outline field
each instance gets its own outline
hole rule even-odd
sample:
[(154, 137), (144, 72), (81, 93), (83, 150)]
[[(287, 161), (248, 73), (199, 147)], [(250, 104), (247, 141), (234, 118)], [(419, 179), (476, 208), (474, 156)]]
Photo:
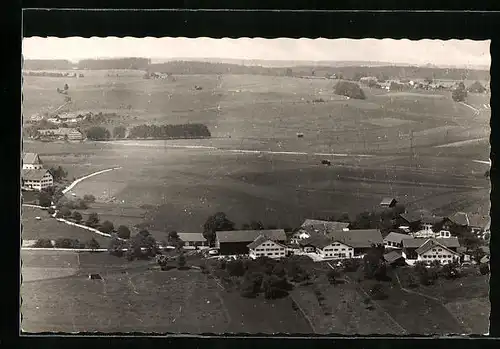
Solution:
[[(67, 80), (72, 103), (65, 108), (69, 111), (116, 112), (126, 117), (118, 122), (130, 125), (146, 123), (205, 123), (214, 137), (202, 140), (85, 142), (80, 144), (24, 142), (24, 150), (38, 153), (48, 166), (64, 166), (70, 179), (113, 167), (121, 169), (98, 175), (80, 183), (72, 191), (77, 197), (92, 193), (98, 200), (87, 212), (99, 212), (101, 219), (131, 226), (144, 222), (153, 230), (198, 232), (209, 215), (221, 210), (238, 225), (257, 219), (268, 225), (296, 227), (306, 218), (337, 215), (347, 212), (351, 217), (377, 206), (382, 197), (395, 196), (410, 209), (426, 208), (442, 215), (454, 214), (457, 210), (488, 214), (490, 183), (483, 175), (489, 166), (472, 160), (489, 160), (489, 148), (489, 95), (470, 95), (468, 103), (481, 111), (477, 115), (468, 105), (452, 102), (449, 92), (397, 93), (366, 89), (367, 100), (345, 99), (332, 93), (335, 81), (301, 79), (286, 77), (232, 75), (212, 76), (178, 75), (175, 80), (144, 80), (141, 72), (119, 72), (120, 76), (107, 76), (108, 72), (88, 72), (84, 78)], [(79, 330), (93, 328), (100, 331), (245, 332), (311, 332), (308, 323), (293, 310), (289, 298), (269, 303), (243, 300), (236, 294), (226, 294), (203, 275), (193, 271), (158, 272), (143, 266), (129, 270), (117, 266), (106, 271), (105, 282), (90, 280), (72, 270), (60, 271), (61, 278), (23, 284), (26, 295), (26, 330)], [(316, 327), (317, 332), (372, 333), (401, 333), (401, 325), (408, 333), (459, 332), (468, 328), (477, 333), (482, 332), (487, 305), (483, 295), (475, 300), (452, 299), (439, 306), (420, 296), (406, 294), (398, 288), (390, 288), (391, 297), (374, 310), (367, 310), (360, 302), (365, 296), (350, 283), (333, 288), (325, 287), (322, 291), (334, 316)], [(24, 116), (56, 109), (63, 103), (63, 96), (55, 91), (66, 79), (27, 76), (24, 80)], [(40, 222), (27, 217), (25, 230), (32, 236), (82, 238), (87, 233), (47, 219)], [(314, 292), (304, 287), (292, 295), (314, 310)], [(461, 314), (475, 307), (479, 310), (469, 320)], [(98, 262), (91, 267), (79, 265), (78, 270), (99, 270)], [(418, 321), (406, 315), (413, 312), (420, 315)], [(320, 165), (322, 159), (330, 159), (331, 166)], [(62, 305), (54, 305), (58, 295)], [(305, 138), (296, 138), (299, 131)]]
[[(161, 272), (146, 262), (128, 262), (104, 253), (96, 254), (82, 253), (78, 254), (50, 255), (41, 251), (23, 251), (23, 275), (32, 273), (33, 265), (49, 270), (57, 268), (43, 280), (25, 279), (21, 287), (23, 323), (23, 330), (29, 332), (54, 331), (69, 332), (88, 331), (111, 332), (160, 332), (201, 334), (206, 333), (311, 333), (311, 329), (303, 318), (293, 310), (289, 298), (267, 302), (242, 298), (237, 294), (226, 293), (217, 286), (213, 280), (196, 270), (174, 270)], [(88, 280), (88, 272), (99, 272), (104, 280)], [(266, 318), (262, 319), (262, 314), (269, 314)]]
[[(50, 216), (47, 211), (36, 208), (28, 207), (22, 207), (22, 217), (21, 221), (23, 226), (22, 235), (23, 240), (36, 240), (41, 238), (54, 240), (60, 238), (64, 238), (77, 239), (81, 242), (85, 243), (92, 238), (96, 239), (102, 247), (106, 248), (108, 245), (110, 240), (107, 238), (87, 230), (59, 222)], [(36, 220), (35, 217), (40, 217), (42, 220)]]

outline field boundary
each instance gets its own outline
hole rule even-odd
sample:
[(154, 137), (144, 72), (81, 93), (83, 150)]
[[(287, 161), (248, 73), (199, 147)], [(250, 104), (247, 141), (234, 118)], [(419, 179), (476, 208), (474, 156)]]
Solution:
[(435, 301), (437, 302), (444, 307), (445, 306), (440, 299), (432, 297), (433, 296), (426, 295), (422, 293), (404, 288), (401, 283), (400, 280), (399, 276), (397, 272), (395, 272), (396, 278), (398, 282), (400, 289), (405, 292), (418, 295)]
[(312, 321), (306, 313), (302, 308), (299, 303), (299, 302), (296, 301), (292, 294), (289, 294), (289, 296), (294, 304), (296, 305), (299, 310), (301, 314), (306, 320), (313, 331), (313, 333), (318, 333)]

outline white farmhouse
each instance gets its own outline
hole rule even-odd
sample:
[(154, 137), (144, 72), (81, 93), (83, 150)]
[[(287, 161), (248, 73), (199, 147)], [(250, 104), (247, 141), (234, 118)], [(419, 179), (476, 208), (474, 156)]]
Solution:
[(26, 170), (33, 169), (43, 169), (43, 164), (38, 154), (34, 153), (26, 153), (23, 158), (23, 164), (22, 169)]
[(48, 170), (44, 169), (22, 169), (22, 186), (26, 188), (34, 189), (40, 191), (49, 187), (53, 186), (53, 176)]
[(285, 257), (286, 246), (272, 240), (264, 235), (259, 235), (253, 242), (248, 245), (249, 252), (249, 256), (252, 258), (264, 257), (275, 258), (281, 258)]

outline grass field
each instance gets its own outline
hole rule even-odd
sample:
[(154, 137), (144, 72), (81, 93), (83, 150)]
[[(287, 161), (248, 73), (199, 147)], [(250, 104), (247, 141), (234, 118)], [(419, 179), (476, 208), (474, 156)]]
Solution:
[[(23, 228), (22, 233), (22, 238), (25, 240), (36, 240), (41, 238), (54, 240), (60, 238), (64, 238), (77, 239), (81, 242), (86, 242), (92, 238), (95, 238), (105, 249), (108, 245), (110, 240), (107, 238), (87, 230), (59, 222), (50, 216), (47, 211), (36, 208), (28, 207), (22, 207), (22, 218), (21, 220)], [(36, 216), (41, 217), (41, 220), (35, 220)]]
[[(29, 332), (51, 331), (72, 332), (84, 331), (115, 332), (133, 331), (137, 332), (207, 333), (311, 333), (311, 329), (304, 318), (293, 309), (289, 298), (266, 302), (261, 300), (243, 299), (236, 293), (227, 293), (219, 288), (214, 281), (198, 271), (192, 270), (161, 272), (144, 261), (128, 262), (105, 253), (94, 254), (86, 253), (60, 253), (36, 251), (22, 251), (22, 257), (24, 261), (23, 276), (34, 274), (40, 267), (45, 269), (45, 278), (30, 279), (26, 278), (21, 287), (23, 323), (23, 330)], [(101, 274), (103, 280), (90, 280), (87, 275), (92, 272)], [(268, 314), (263, 319), (262, 314)]]

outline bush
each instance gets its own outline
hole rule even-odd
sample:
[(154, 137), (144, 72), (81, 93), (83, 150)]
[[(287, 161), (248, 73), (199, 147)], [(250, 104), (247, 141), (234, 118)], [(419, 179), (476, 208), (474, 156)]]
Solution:
[(83, 200), (87, 203), (94, 203), (95, 201), (95, 196), (90, 194), (85, 194), (83, 198)]
[(457, 102), (464, 102), (467, 96), (467, 91), (463, 82), (460, 82), (458, 86), (452, 91), (452, 99)]
[(229, 275), (234, 276), (242, 276), (245, 274), (245, 270), (244, 265), (242, 260), (237, 260), (233, 261), (229, 261), (226, 266), (226, 269), (229, 273)]
[(341, 95), (356, 99), (366, 99), (364, 92), (358, 84), (356, 83), (351, 82), (347, 81), (340, 81), (335, 85), (334, 89), (334, 93), (338, 95)]
[(96, 238), (93, 238), (86, 242), (86, 244), (87, 248), (92, 249), (99, 249), (100, 247), (100, 245), (97, 240), (94, 239)]
[(108, 248), (108, 252), (112, 255), (120, 257), (123, 256), (123, 248), (125, 247), (125, 243), (122, 241), (115, 238), (113, 238), (110, 243)]
[(64, 238), (60, 238), (55, 240), (55, 247), (58, 248), (84, 248), (85, 246), (85, 244), (79, 242), (79, 240), (75, 239)]
[(120, 225), (117, 230), (117, 236), (120, 238), (125, 239), (129, 239), (131, 234), (130, 230), (127, 226), (121, 225)]
[(186, 264), (186, 259), (185, 255), (181, 253), (178, 257), (177, 259), (177, 263), (179, 268), (184, 268)]
[(52, 248), (54, 247), (50, 239), (46, 239), (42, 238), (40, 239), (38, 239), (33, 246), (33, 247), (40, 248)]
[(288, 287), (286, 279), (273, 275), (268, 275), (263, 279), (262, 284), (262, 288), (264, 292), (265, 299), (274, 299), (283, 297), (288, 294), (287, 289)]
[(489, 274), (490, 270), (489, 265), (485, 263), (484, 263), (479, 266), (479, 270), (481, 274), (481, 275), (485, 275)]
[(49, 207), (47, 211), (49, 215), (53, 215), (55, 213), (55, 209), (51, 207)]
[(52, 202), (50, 194), (46, 192), (42, 191), (39, 195), (38, 200), (39, 205), (43, 207), (50, 207)]
[(476, 93), (483, 93), (487, 90), (486, 89), (479, 81), (475, 81), (468, 89), (469, 92)]
[(87, 226), (91, 227), (95, 227), (97, 226), (99, 222), (99, 218), (97, 213), (93, 212), (91, 213), (90, 213), (87, 219), (86, 224)]
[(57, 213), (56, 217), (61, 218), (69, 218), (71, 216), (71, 212), (69, 208), (65, 207), (62, 207)]
[(440, 273), (441, 275), (447, 279), (455, 279), (461, 277), (459, 267), (460, 266), (456, 263), (448, 263), (441, 268)]
[(71, 217), (76, 223), (80, 223), (82, 220), (82, 216), (80, 212), (76, 211), (74, 211)]
[(344, 272), (356, 272), (359, 268), (361, 264), (360, 260), (358, 259), (347, 259), (343, 262), (343, 266)]
[(335, 285), (337, 280), (340, 278), (340, 273), (337, 271), (333, 269), (330, 269), (327, 273), (328, 280), (330, 284)]
[(112, 222), (108, 221), (104, 221), (99, 229), (99, 231), (103, 232), (104, 233), (109, 234), (114, 231), (114, 226)]

